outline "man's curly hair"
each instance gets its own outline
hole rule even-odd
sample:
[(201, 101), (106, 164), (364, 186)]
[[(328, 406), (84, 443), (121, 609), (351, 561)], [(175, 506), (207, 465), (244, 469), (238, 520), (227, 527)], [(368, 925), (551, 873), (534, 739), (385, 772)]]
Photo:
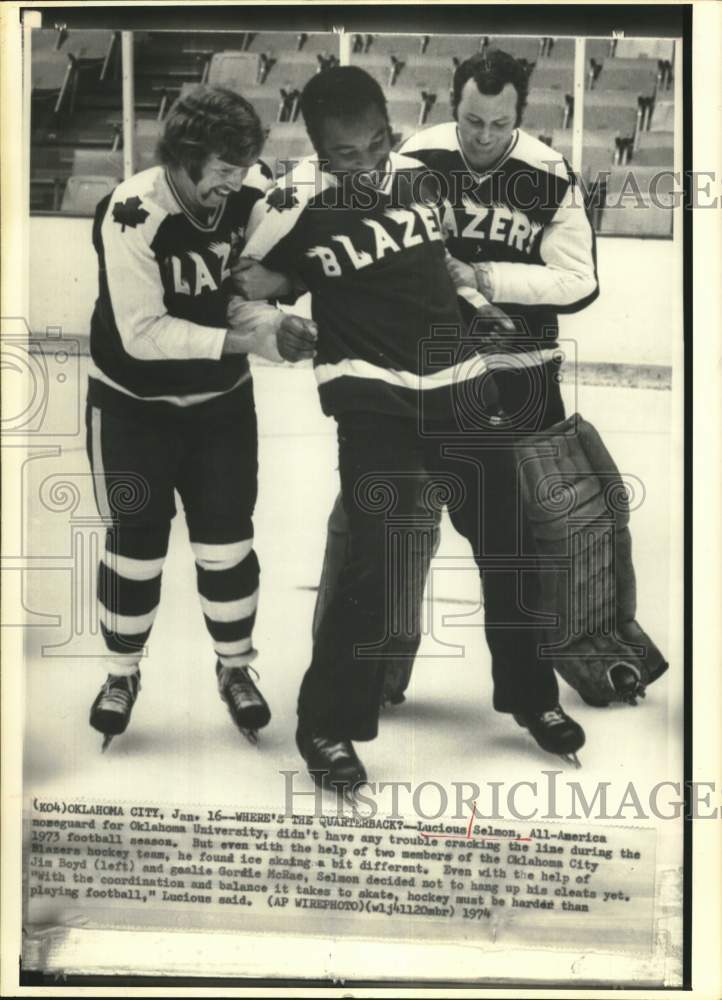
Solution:
[(517, 94), (516, 115), (516, 126), (520, 125), (528, 97), (529, 83), (529, 69), (524, 63), (504, 51), (496, 49), (490, 49), (472, 56), (459, 65), (454, 74), (452, 94), (452, 107), (456, 119), (463, 89), (468, 80), (473, 79), (480, 93), (485, 95), (494, 96), (498, 95), (508, 83), (515, 88)]
[(200, 179), (203, 164), (214, 154), (226, 162), (243, 165), (257, 157), (262, 149), (266, 133), (253, 106), (239, 94), (223, 88), (198, 86), (175, 101), (167, 115), (158, 148), (159, 159), (164, 165), (185, 168), (194, 183)]

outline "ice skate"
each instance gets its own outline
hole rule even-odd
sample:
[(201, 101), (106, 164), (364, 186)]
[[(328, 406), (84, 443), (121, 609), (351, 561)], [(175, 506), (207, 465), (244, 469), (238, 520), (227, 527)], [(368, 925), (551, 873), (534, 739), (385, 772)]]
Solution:
[(582, 767), (576, 753), (585, 744), (585, 735), (582, 727), (567, 715), (558, 704), (552, 709), (539, 713), (514, 714), (515, 721), (521, 726), (528, 729), (540, 747), (547, 752), (557, 754), (565, 761), (577, 768)]
[(104, 684), (93, 703), (90, 713), (90, 725), (104, 736), (101, 749), (104, 753), (114, 737), (124, 732), (127, 728), (140, 686), (140, 672), (130, 675), (119, 675), (109, 674)]
[(334, 791), (344, 797), (351, 805), (355, 805), (354, 798), (356, 789), (367, 781), (366, 771), (350, 740), (339, 740), (327, 737), (317, 733), (305, 731), (300, 726), (296, 734), (296, 740), (299, 751), (306, 762), (309, 773), (315, 782), (324, 789)]
[(224, 701), (235, 724), (241, 733), (255, 746), (258, 742), (258, 730), (269, 724), (271, 713), (268, 704), (250, 676), (251, 670), (258, 679), (258, 673), (249, 666), (238, 667), (224, 666), (219, 661), (216, 666), (219, 693)]

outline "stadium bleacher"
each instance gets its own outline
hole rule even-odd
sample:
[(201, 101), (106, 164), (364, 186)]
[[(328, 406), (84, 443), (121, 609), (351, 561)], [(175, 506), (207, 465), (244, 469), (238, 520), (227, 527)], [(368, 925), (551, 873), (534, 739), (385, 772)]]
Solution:
[[(300, 92), (310, 76), (339, 61), (339, 37), (331, 33), (277, 32), (152, 32), (134, 32), (136, 168), (141, 170), (155, 162), (155, 152), (163, 120), (174, 98), (201, 82), (214, 83), (241, 92), (255, 107), (268, 133), (263, 157), (277, 174), (286, 163), (313, 152), (298, 112)], [(37, 29), (32, 32), (31, 210), (90, 213), (93, 195), (122, 176), (122, 103), (119, 36), (111, 31)], [(358, 33), (351, 36), (351, 62), (368, 70), (385, 89), (394, 133), (401, 140), (422, 127), (451, 119), (450, 94), (455, 66), (467, 56), (491, 47), (502, 48), (528, 63), (531, 87), (523, 127), (571, 158), (574, 117), (574, 39), (530, 36), (383, 34)], [(626, 164), (645, 169), (670, 168), (674, 162), (673, 43), (668, 40), (587, 39), (582, 162), (583, 175), (591, 184), (601, 172)], [(669, 233), (669, 214), (623, 209), (600, 213), (602, 232), (636, 232), (648, 225), (651, 234)]]
[(119, 181), (123, 175), (123, 155), (121, 151), (117, 151), (102, 149), (81, 149), (73, 150), (72, 168), (72, 176), (97, 176), (112, 177)]
[(664, 167), (672, 167), (674, 163), (674, 132), (661, 132), (648, 131), (639, 133), (633, 153), (633, 160), (636, 164)]
[(92, 215), (99, 201), (117, 185), (117, 178), (113, 176), (72, 176), (68, 179), (63, 196), (61, 211), (71, 214)]
[(573, 58), (562, 61), (555, 58), (545, 59), (539, 59), (534, 65), (530, 79), (530, 87), (532, 92), (538, 89), (563, 91), (567, 93), (572, 91), (574, 80), (574, 63)]
[(601, 64), (600, 72), (594, 83), (594, 89), (598, 91), (618, 91), (622, 90), (636, 93), (641, 96), (653, 96), (656, 90), (658, 77), (661, 71), (656, 60), (607, 58)]

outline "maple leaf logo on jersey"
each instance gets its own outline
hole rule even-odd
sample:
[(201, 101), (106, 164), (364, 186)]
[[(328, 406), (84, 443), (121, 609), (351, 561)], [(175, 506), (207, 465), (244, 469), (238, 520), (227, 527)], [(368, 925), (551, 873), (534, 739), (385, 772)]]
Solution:
[(128, 197), (124, 203), (116, 203), (113, 207), (113, 220), (121, 225), (121, 232), (125, 231), (126, 225), (134, 228), (138, 225), (143, 223), (149, 217), (149, 212), (141, 207), (142, 203), (138, 196)]
[(288, 187), (277, 187), (267, 195), (268, 212), (272, 208), (280, 212), (298, 206), (299, 203), (295, 193), (295, 186)]

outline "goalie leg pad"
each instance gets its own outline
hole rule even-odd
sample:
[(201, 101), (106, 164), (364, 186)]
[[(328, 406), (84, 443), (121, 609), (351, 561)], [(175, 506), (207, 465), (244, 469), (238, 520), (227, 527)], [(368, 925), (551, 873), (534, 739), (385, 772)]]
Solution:
[(624, 484), (615, 464), (595, 428), (577, 414), (546, 430), (523, 438), (515, 445), (524, 515), (525, 547), (536, 553), (539, 563), (539, 608), (549, 623), (540, 629), (540, 657), (552, 657), (556, 670), (589, 704), (606, 705), (613, 701), (633, 701), (649, 684), (663, 674), (668, 666), (657, 646), (636, 622), (636, 583), (632, 561), (628, 503)]

